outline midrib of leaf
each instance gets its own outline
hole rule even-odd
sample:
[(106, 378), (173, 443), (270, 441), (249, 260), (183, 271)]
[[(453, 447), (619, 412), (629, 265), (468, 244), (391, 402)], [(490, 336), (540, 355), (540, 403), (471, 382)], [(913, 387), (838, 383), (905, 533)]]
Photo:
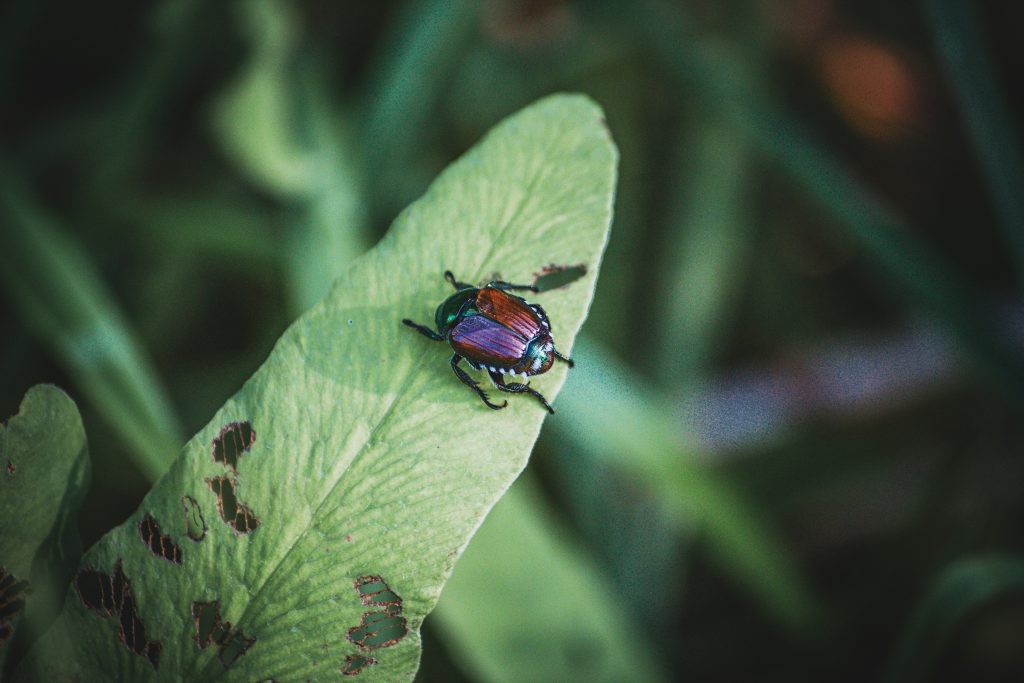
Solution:
[[(408, 397), (417, 395), (414, 390), (426, 376), (418, 370), (429, 356), (439, 355), (434, 344), (423, 346), (410, 370), (402, 375), (406, 379), (399, 384), (406, 389), (396, 393), (361, 445), (344, 468), (340, 470), (334, 480), (326, 487), (302, 531), (295, 536), (270, 572), (255, 591), (250, 591), (250, 597), (237, 621), (238, 628), (244, 630), (253, 606), (258, 604), (267, 586), (272, 584), (279, 571), (288, 565), (289, 559), (321, 515), (324, 505), (335, 497), (338, 487), (366, 454), (374, 452), (373, 445), (380, 443), (377, 438), (386, 436), (391, 418), (398, 406), (403, 404)], [(502, 226), (497, 232), (475, 272), (479, 279), (470, 282), (476, 282), (489, 277), (486, 266), (497, 254), (497, 245), (504, 244), (507, 233), (520, 219), (538, 184), (546, 175), (552, 164), (545, 163), (538, 168), (524, 186), (523, 194)], [(232, 669), (223, 667), (216, 658), (209, 658), (199, 674), (201, 680), (220, 680)], [(409, 339), (415, 342), (424, 341), (410, 329)], [(480, 516), (470, 538), (483, 521), (484, 516)], [(540, 428), (539, 423), (530, 440), (536, 440)], [(438, 372), (447, 371), (446, 364), (439, 364)], [(452, 382), (453, 389), (457, 389), (461, 383)], [(447, 345), (443, 349), (451, 350)]]

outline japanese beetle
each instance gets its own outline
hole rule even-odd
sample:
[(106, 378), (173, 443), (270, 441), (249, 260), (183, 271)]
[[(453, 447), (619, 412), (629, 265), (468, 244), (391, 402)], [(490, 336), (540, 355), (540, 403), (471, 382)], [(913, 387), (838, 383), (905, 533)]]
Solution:
[(574, 363), (555, 349), (548, 318), (542, 308), (508, 292), (517, 290), (538, 291), (535, 285), (518, 285), (495, 279), (481, 288), (458, 281), (449, 270), (443, 276), (457, 291), (439, 305), (435, 314), (436, 331), (405, 318), (401, 322), (435, 341), (446, 341), (454, 351), (450, 364), (457, 377), (476, 392), (488, 407), (497, 410), (507, 406), (507, 400), (500, 405), (491, 402), (479, 385), (458, 365), (463, 358), (476, 370), (486, 370), (495, 387), (502, 392), (532, 394), (553, 415), (554, 410), (543, 396), (525, 383), (505, 383), (505, 375), (525, 377), (547, 373), (556, 358), (573, 367)]

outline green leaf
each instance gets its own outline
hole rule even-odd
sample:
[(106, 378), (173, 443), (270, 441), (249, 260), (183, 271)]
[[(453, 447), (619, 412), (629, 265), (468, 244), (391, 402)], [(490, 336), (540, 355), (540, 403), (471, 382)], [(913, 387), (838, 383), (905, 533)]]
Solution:
[(63, 391), (51, 385), (39, 385), (30, 389), (23, 398), (18, 414), (0, 427), (0, 670), (4, 669), (11, 654), (22, 651), (58, 613), (73, 568), (82, 553), (75, 520), (88, 484), (89, 466), (85, 436), (80, 416), (74, 403)]
[(14, 304), (34, 335), (44, 343), (64, 365), (83, 394), (126, 441), (137, 466), (154, 480), (167, 470), (180, 443), (179, 424), (168, 399), (138, 339), (91, 260), (53, 216), (33, 201), (29, 188), (12, 170), (0, 168), (0, 219), (5, 229), (4, 247), (0, 251), (0, 277), (10, 290)]
[(1024, 559), (1014, 556), (997, 555), (985, 557), (974, 557), (960, 560), (950, 565), (936, 578), (915, 610), (901, 643), (890, 664), (885, 681), (904, 683), (930, 679), (931, 669), (953, 636), (956, 629), (969, 616), (1002, 598), (1019, 599), (1024, 593)]
[[(90, 549), (75, 582), (80, 592), (18, 673), (51, 680), (71, 670), (88, 679), (283, 680), (341, 680), (341, 670), (362, 667), (362, 680), (410, 680), (419, 665), (419, 627), (474, 530), (525, 465), (546, 413), (530, 397), (514, 397), (505, 411), (491, 412), (448, 370), (449, 351), (400, 324), (403, 316), (425, 321), (451, 289), (441, 277), (447, 267), (469, 282), (487, 279), (496, 271), (509, 280), (527, 280), (547, 263), (586, 264), (587, 274), (568, 288), (537, 295), (552, 320), (559, 346), (568, 353), (588, 307), (610, 220), (616, 156), (599, 108), (583, 96), (550, 96), (507, 120), (438, 178), (426, 195), (403, 212), (383, 241), (351, 266), (326, 298), (298, 320), (281, 339), (265, 364), (192, 440), (133, 517)], [(553, 400), (566, 376), (561, 363), (532, 385)], [(67, 657), (47, 657), (48, 646), (69, 642)], [(387, 593), (367, 586), (383, 583), (400, 601), (380, 599)], [(105, 598), (117, 590), (131, 598), (115, 603)]]
[(669, 518), (681, 527), (697, 523), (720, 564), (776, 617), (791, 626), (808, 630), (821, 616), (821, 610), (764, 513), (750, 505), (735, 487), (706, 464), (700, 463), (683, 440), (681, 423), (674, 419), (667, 403), (657, 398), (657, 392), (632, 378), (616, 359), (590, 340), (579, 340), (576, 360), (592, 371), (573, 373), (563, 399), (564, 413), (569, 419), (552, 423), (558, 434), (578, 446), (581, 453), (612, 465), (633, 476), (656, 494)]
[[(474, 681), (661, 681), (652, 655), (640, 632), (629, 623), (610, 586), (599, 578), (599, 569), (557, 529), (534, 481), (525, 473), (492, 511), (463, 555), (445, 589), (436, 613), (445, 637), (455, 646)], [(648, 587), (648, 595), (657, 595), (656, 588)]]

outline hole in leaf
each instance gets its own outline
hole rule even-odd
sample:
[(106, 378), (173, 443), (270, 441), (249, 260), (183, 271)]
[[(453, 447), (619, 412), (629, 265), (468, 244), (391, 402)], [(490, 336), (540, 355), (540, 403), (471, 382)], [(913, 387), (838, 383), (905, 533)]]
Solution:
[(225, 668), (230, 667), (236, 660), (247, 652), (256, 641), (255, 637), (245, 636), (241, 631), (236, 631), (234, 634), (230, 635), (227, 641), (220, 646), (218, 655)]
[(347, 638), (362, 649), (369, 650), (393, 646), (407, 634), (407, 621), (402, 615), (402, 600), (379, 575), (366, 575), (356, 578), (353, 584), (363, 606), (383, 607), (383, 611), (365, 612), (359, 625), (348, 630)]
[(191, 609), (196, 631), (195, 639), (199, 648), (203, 649), (215, 640), (214, 635), (214, 629), (221, 624), (219, 609), (219, 601), (211, 602), (192, 602)]
[(198, 502), (190, 496), (185, 495), (181, 497), (182, 506), (184, 511), (185, 529), (186, 534), (193, 542), (199, 542), (203, 540), (207, 532), (207, 527)]
[(29, 584), (27, 580), (19, 580), (3, 566), (0, 566), (0, 644), (6, 642), (14, 633), (14, 622), (24, 609)]
[(154, 517), (148, 513), (138, 522), (138, 530), (143, 541), (154, 555), (161, 557), (175, 564), (182, 564), (182, 551), (173, 541), (170, 536), (162, 535), (160, 527)]
[(216, 644), (218, 648), (218, 656), (221, 662), (226, 668), (231, 666), (240, 656), (244, 655), (256, 641), (255, 637), (247, 636), (239, 630), (232, 632), (231, 623), (221, 619), (219, 600), (209, 602), (193, 602), (191, 608), (193, 618), (196, 630), (195, 640), (199, 648), (203, 649), (212, 644)]
[(348, 676), (354, 676), (359, 674), (366, 667), (376, 664), (377, 660), (372, 657), (360, 654), (346, 655), (345, 663), (341, 670), (342, 674)]
[(548, 291), (554, 289), (565, 287), (577, 280), (587, 273), (586, 265), (582, 264), (571, 266), (560, 266), (551, 264), (544, 267), (540, 273), (535, 273), (535, 279), (534, 283), (540, 292)]
[(75, 578), (75, 586), (83, 605), (103, 617), (115, 617), (119, 623), (119, 635), (122, 643), (135, 654), (146, 657), (154, 667), (158, 669), (161, 644), (157, 641), (152, 641), (145, 638), (144, 626), (136, 611), (136, 604), (130, 583), (122, 570), (122, 562), (118, 560), (113, 574), (109, 575), (90, 569), (81, 568)]
[(237, 466), (244, 453), (249, 451), (255, 440), (256, 434), (249, 421), (236, 421), (225, 425), (212, 443), (212, 455), (213, 459), (237, 472)]
[(402, 603), (401, 598), (395, 593), (390, 588), (380, 576), (368, 575), (357, 578), (354, 582), (354, 586), (359, 595), (363, 606), (386, 607), (396, 607), (400, 610)]
[(348, 629), (348, 639), (364, 650), (375, 650), (382, 647), (390, 647), (402, 639), (408, 631), (405, 621), (405, 617), (401, 616), (401, 610), (393, 607), (383, 612), (367, 612), (358, 626)]
[(217, 497), (217, 507), (223, 521), (233, 528), (237, 534), (242, 535), (250, 533), (259, 527), (259, 519), (250, 508), (238, 501), (236, 494), (237, 480), (227, 477), (214, 477), (205, 480)]

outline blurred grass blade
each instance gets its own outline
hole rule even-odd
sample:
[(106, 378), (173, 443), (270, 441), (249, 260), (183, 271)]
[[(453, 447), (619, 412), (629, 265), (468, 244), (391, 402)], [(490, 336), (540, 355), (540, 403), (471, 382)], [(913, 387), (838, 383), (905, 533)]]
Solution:
[(276, 252), (286, 269), (292, 310), (296, 313), (304, 312), (325, 294), (331, 282), (368, 246), (366, 236), (367, 213), (362, 194), (362, 165), (346, 121), (331, 95), (331, 86), (322, 66), (325, 57), (305, 44), (298, 19), (291, 5), (275, 0), (236, 3), (235, 12), (252, 47), (250, 60), (238, 78), (219, 98), (213, 126), (225, 151), (251, 180), (286, 201), (291, 208), (284, 249)]
[(964, 559), (953, 563), (937, 577), (915, 610), (899, 647), (890, 664), (886, 679), (887, 683), (908, 683), (932, 679), (933, 667), (957, 628), (970, 615), (1001, 598), (1021, 598), (1024, 594), (1024, 558), (1013, 556), (992, 556)]
[(299, 123), (295, 103), (298, 92), (295, 76), (297, 44), (302, 38), (294, 8), (276, 0), (254, 0), (233, 3), (234, 14), (249, 45), (249, 59), (236, 79), (228, 85), (216, 102), (213, 120), (214, 132), (223, 149), (241, 171), (256, 184), (278, 196), (304, 198), (315, 181), (311, 155), (299, 141)]
[(199, 192), (187, 195), (145, 196), (122, 197), (114, 208), (119, 217), (145, 228), (137, 231), (137, 239), (144, 241), (161, 254), (186, 254), (197, 260), (209, 259), (254, 276), (273, 271), (280, 258), (279, 239), (275, 231), (277, 217), (262, 205), (255, 203), (247, 204), (234, 197)]
[(362, 139), (365, 143), (365, 157), (375, 201), (386, 215), (392, 205), (402, 206), (408, 193), (420, 192), (421, 188), (409, 186), (420, 181), (422, 174), (413, 174), (411, 164), (422, 141), (429, 138), (424, 133), (431, 115), (436, 109), (456, 62), (460, 59), (467, 42), (474, 31), (482, 3), (472, 0), (410, 0), (400, 7), (392, 26), (387, 30), (372, 62), (378, 66), (369, 74)]
[(741, 75), (748, 72), (722, 49), (708, 49), (708, 44), (687, 28), (684, 15), (665, 3), (647, 0), (629, 5), (628, 11), (613, 5), (606, 19), (633, 27), (642, 42), (685, 83), (691, 86), (761, 151), (769, 156), (837, 222), (874, 264), (899, 296), (931, 313), (959, 337), (964, 355), (983, 371), (987, 379), (1019, 404), (1024, 404), (1024, 359), (995, 321), (992, 311), (957, 271), (878, 200), (793, 116), (764, 97)]
[(656, 392), (638, 382), (621, 364), (590, 340), (580, 339), (573, 352), (578, 370), (570, 375), (559, 408), (565, 417), (550, 423), (550, 427), (577, 445), (581, 452), (612, 464), (656, 493), (666, 513), (679, 524), (696, 524), (704, 533), (720, 564), (777, 618), (796, 628), (809, 628), (819, 616), (820, 609), (763, 512), (750, 505), (726, 480), (695, 460), (680, 438), (678, 423), (666, 405), (655, 398)]
[[(559, 530), (532, 477), (525, 472), (490, 513), (457, 564), (434, 613), (446, 639), (473, 680), (490, 682), (549, 681), (661, 681), (643, 630), (632, 627), (611, 586), (599, 579), (599, 569)], [(646, 585), (646, 598), (654, 603), (662, 599), (657, 586)]]
[(305, 123), (306, 143), (311, 155), (315, 181), (304, 209), (288, 233), (287, 268), (292, 310), (297, 314), (306, 310), (326, 294), (334, 280), (360, 255), (370, 246), (367, 233), (368, 217), (363, 188), (362, 166), (349, 125), (332, 101), (329, 82), (311, 54), (301, 63), (298, 105), (302, 111)]
[(642, 295), (641, 275), (648, 267), (650, 256), (645, 230), (656, 221), (656, 213), (650, 201), (650, 168), (657, 162), (657, 132), (649, 123), (651, 113), (643, 96), (647, 70), (631, 60), (625, 63), (608, 80), (595, 78), (588, 91), (605, 106), (610, 122), (615, 127), (616, 141), (621, 150), (620, 180), (615, 199), (615, 229), (611, 236), (604, 269), (589, 319), (590, 329), (601, 330), (602, 339), (614, 348), (623, 352), (634, 343), (635, 331), (629, 316), (622, 313), (630, 310), (638, 296)]
[[(137, 227), (133, 234), (143, 246), (161, 257), (147, 269), (147, 275), (134, 290), (125, 305), (132, 313), (136, 330), (156, 356), (170, 351), (194, 334), (194, 330), (182, 325), (182, 316), (201, 309), (209, 302), (205, 289), (211, 269), (220, 277), (240, 276), (267, 288), (279, 288), (281, 276), (281, 212), (268, 210), (265, 202), (244, 199), (235, 193), (194, 192), (186, 196), (125, 196), (113, 198), (109, 204), (111, 213), (126, 223)], [(213, 367), (204, 363), (202, 377), (210, 379), (225, 367), (241, 362), (249, 363), (248, 370), (231, 383), (235, 385), (265, 357), (266, 348), (251, 337), (248, 349), (259, 349), (257, 359), (244, 351)], [(203, 380), (190, 383), (186, 369), (178, 367), (170, 386), (187, 387), (192, 397), (217, 385)], [(192, 401), (179, 407), (186, 422), (205, 419), (212, 407), (200, 408), (201, 402)], [(217, 405), (224, 395), (222, 390), (212, 405)], [(168, 301), (167, 292), (174, 292), (173, 301)]]
[(695, 379), (704, 371), (723, 329), (727, 328), (735, 297), (739, 290), (749, 254), (751, 220), (749, 215), (750, 179), (749, 170), (750, 155), (747, 141), (735, 135), (731, 128), (705, 118), (692, 135), (686, 136), (677, 144), (675, 169), (680, 169), (670, 196), (676, 197), (669, 209), (670, 228), (660, 271), (668, 276), (662, 298), (671, 304), (661, 308), (663, 329), (657, 366), (668, 386), (680, 386)]
[(136, 60), (120, 90), (110, 104), (112, 110), (100, 120), (102, 130), (93, 138), (103, 143), (93, 149), (94, 169), (90, 176), (91, 186), (99, 194), (106, 194), (110, 187), (119, 183), (156, 144), (158, 126), (173, 109), (169, 104), (175, 91), (190, 71), (202, 62), (203, 48), (217, 44), (208, 31), (214, 22), (202, 21), (202, 14), (209, 6), (199, 0), (163, 0), (149, 10), (151, 35), (140, 59)]
[(4, 227), (4, 248), (0, 250), (0, 276), (12, 294), (12, 300), (36, 337), (49, 347), (74, 378), (79, 389), (127, 443), (135, 463), (153, 481), (169, 467), (182, 442), (179, 425), (167, 397), (137, 339), (88, 257), (42, 208), (33, 204), (27, 186), (10, 171), (0, 171), (0, 222)]
[[(26, 392), (17, 414), (0, 425), (0, 465), (6, 469), (0, 476), (0, 574), (9, 581), (24, 582), (24, 591), (12, 590), (10, 583), (5, 583), (0, 593), (0, 654), (0, 679), (6, 680), (17, 661), (60, 611), (73, 570), (81, 554), (81, 545), (76, 524), (80, 506), (88, 486), (90, 464), (82, 421), (74, 403), (63, 391), (51, 385), (36, 385)], [(21, 600), (22, 608), (14, 607)]]
[[(651, 649), (663, 653), (672, 654), (678, 646), (675, 626), (678, 622), (688, 570), (685, 560), (693, 543), (692, 527), (682, 528), (678, 522), (664, 514), (661, 502), (653, 492), (641, 489), (612, 464), (590, 458), (580, 458), (566, 439), (556, 439), (543, 450), (552, 456), (544, 461), (554, 466), (555, 485), (580, 533), (582, 543), (612, 584), (617, 604), (623, 607), (628, 618), (640, 625)], [(657, 586), (657, 598), (652, 600), (652, 586)], [(553, 435), (549, 430), (542, 439)]]
[(990, 193), (1007, 241), (1016, 259), (1018, 278), (1024, 278), (1024, 155), (1019, 128), (1021, 122), (1013, 115), (998, 81), (999, 75), (978, 10), (977, 4), (963, 0), (928, 0), (924, 3), (925, 13), (932, 31), (936, 49), (954, 87)]

